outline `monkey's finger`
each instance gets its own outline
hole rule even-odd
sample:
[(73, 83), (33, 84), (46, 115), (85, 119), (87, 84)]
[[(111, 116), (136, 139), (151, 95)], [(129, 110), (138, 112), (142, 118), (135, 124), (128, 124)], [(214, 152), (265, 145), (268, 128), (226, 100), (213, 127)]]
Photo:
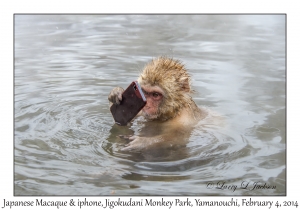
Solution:
[(110, 96), (109, 94), (108, 99), (112, 104), (114, 102), (111, 94)]
[(135, 140), (136, 136), (131, 136), (133, 135), (129, 136), (128, 140), (132, 140), (131, 141)]
[(120, 101), (118, 95), (115, 95), (115, 101), (114, 99), (115, 104), (119, 105), (120, 103)]
[(127, 145), (124, 145), (126, 146), (120, 149), (122, 151), (130, 151), (131, 149), (131, 148), (128, 143)]
[(120, 87), (116, 87), (113, 91), (114, 91), (115, 99), (116, 103), (119, 104), (120, 104), (120, 103), (122, 100), (122, 94), (124, 91), (124, 89)]
[(118, 97), (119, 102), (122, 101), (122, 92), (119, 92), (117, 97)]
[(118, 135), (118, 137), (127, 141), (131, 141), (131, 139), (132, 135)]

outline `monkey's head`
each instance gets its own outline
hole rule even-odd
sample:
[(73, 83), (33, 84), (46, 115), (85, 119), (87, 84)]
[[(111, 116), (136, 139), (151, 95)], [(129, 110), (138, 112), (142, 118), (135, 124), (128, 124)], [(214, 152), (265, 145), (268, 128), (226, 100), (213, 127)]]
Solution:
[(145, 117), (149, 119), (167, 120), (174, 117), (179, 114), (181, 109), (190, 105), (192, 101), (190, 94), (192, 92), (190, 84), (190, 77), (186, 70), (184, 66), (180, 61), (165, 57), (158, 57), (151, 62), (146, 65), (143, 70), (138, 80), (139, 84), (140, 84), (147, 99), (147, 103), (142, 111)]

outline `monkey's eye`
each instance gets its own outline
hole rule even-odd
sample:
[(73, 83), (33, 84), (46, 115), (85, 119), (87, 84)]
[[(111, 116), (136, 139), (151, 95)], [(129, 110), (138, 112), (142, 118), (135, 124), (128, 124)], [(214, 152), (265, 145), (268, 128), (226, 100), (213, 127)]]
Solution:
[(148, 92), (143, 89), (142, 90), (146, 97), (150, 97), (154, 100), (158, 100), (161, 99), (162, 95), (161, 93), (155, 92)]
[(160, 100), (162, 98), (162, 94), (157, 92), (153, 92), (152, 94), (151, 92), (151, 98), (154, 100)]
[(162, 94), (155, 92), (153, 94), (152, 92), (152, 96), (155, 98), (157, 98)]

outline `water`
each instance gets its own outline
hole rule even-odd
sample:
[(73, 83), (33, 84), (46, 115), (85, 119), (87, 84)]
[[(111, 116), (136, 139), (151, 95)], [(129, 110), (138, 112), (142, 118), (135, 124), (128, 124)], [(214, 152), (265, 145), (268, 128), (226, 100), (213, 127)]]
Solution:
[[(15, 102), (14, 161), (14, 195), (286, 195), (286, 122), (285, 15), (15, 15), (15, 43), (14, 98)], [(220, 127), (205, 121), (193, 131), (185, 148), (154, 153), (122, 153), (118, 150), (126, 143), (116, 135), (137, 133), (145, 124), (139, 119), (129, 127), (120, 127), (114, 124), (113, 119), (109, 111), (107, 97), (111, 89), (116, 86), (127, 87), (130, 82), (136, 79), (144, 65), (158, 55), (167, 55), (183, 61), (192, 76), (192, 84), (195, 91), (193, 98), (199, 106), (217, 113), (224, 119), (225, 126)], [(269, 189), (252, 189), (255, 182), (268, 185)]]

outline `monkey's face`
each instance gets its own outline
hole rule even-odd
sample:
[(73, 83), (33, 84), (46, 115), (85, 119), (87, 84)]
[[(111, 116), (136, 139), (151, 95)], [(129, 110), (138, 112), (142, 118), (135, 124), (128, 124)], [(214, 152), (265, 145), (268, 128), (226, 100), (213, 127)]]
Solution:
[(144, 94), (147, 100), (147, 104), (145, 106), (142, 110), (142, 112), (145, 118), (150, 119), (157, 119), (159, 116), (159, 107), (160, 107), (163, 100), (164, 94), (163, 90), (160, 87), (156, 86), (143, 85), (141, 86)]
[(163, 121), (170, 119), (178, 115), (183, 107), (188, 106), (192, 101), (189, 95), (191, 91), (190, 84), (190, 77), (185, 68), (180, 61), (164, 57), (159, 57), (146, 65), (138, 79), (138, 82), (141, 86), (145, 94), (147, 99), (147, 103), (142, 112), (145, 117), (149, 119), (155, 119)]

